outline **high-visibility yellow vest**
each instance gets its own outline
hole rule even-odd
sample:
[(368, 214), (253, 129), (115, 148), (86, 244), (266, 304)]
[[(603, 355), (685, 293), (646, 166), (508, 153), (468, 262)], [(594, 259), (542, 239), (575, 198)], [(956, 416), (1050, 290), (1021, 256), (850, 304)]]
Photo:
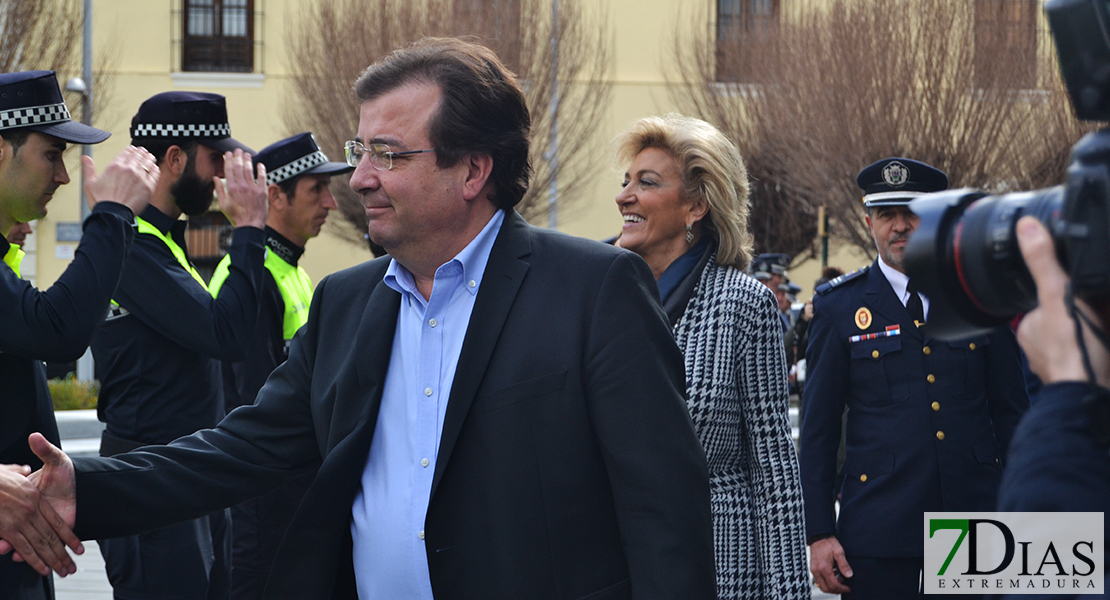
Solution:
[[(311, 302), (313, 290), (312, 282), (302, 267), (292, 265), (267, 248), (264, 264), (276, 282), (284, 303), (283, 328), (283, 340), (291, 340), (297, 331), (307, 322), (309, 306)], [(210, 288), (212, 294), (215, 298), (229, 274), (230, 256), (225, 256), (216, 269), (211, 281)]]
[(3, 262), (7, 264), (14, 272), (17, 276), (21, 278), (21, 272), (20, 270), (21, 262), (25, 255), (18, 245), (12, 244), (3, 258)]
[(156, 237), (165, 243), (178, 262), (206, 291), (208, 287), (201, 276), (189, 262), (184, 251), (170, 236), (163, 233), (156, 227), (152, 224), (140, 217), (136, 217), (137, 231), (140, 233), (146, 233)]

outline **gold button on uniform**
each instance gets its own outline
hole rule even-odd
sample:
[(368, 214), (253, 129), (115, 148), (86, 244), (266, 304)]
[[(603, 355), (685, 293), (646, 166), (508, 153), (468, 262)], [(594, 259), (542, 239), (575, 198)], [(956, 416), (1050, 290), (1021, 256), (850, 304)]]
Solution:
[(944, 432), (939, 430), (936, 434), (937, 439), (940, 440), (944, 440), (945, 436)]
[(976, 349), (976, 344), (973, 342), (969, 344), (969, 349), (973, 351)]
[(862, 474), (860, 477), (860, 481), (862, 482), (866, 482), (868, 478), (866, 474)]
[(927, 382), (931, 384), (935, 382), (936, 378), (933, 374), (928, 374), (926, 378)]
[(880, 352), (877, 350), (873, 350), (872, 352), (872, 356), (873, 358), (877, 358), (880, 356)]
[(930, 355), (931, 353), (931, 348), (927, 346), (926, 345), (923, 349), (923, 353), (926, 355)]
[(931, 407), (934, 411), (938, 411), (940, 410), (940, 406), (939, 402), (934, 401), (933, 403), (932, 401)]

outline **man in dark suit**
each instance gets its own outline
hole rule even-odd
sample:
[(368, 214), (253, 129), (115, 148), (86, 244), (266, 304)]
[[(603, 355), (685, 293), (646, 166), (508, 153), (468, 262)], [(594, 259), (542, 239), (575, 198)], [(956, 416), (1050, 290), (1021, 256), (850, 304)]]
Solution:
[[(867, 600), (918, 597), (923, 553), (923, 513), (927, 511), (993, 511), (1005, 454), (1017, 422), (1028, 405), (1017, 345), (1008, 327), (958, 342), (942, 342), (917, 329), (928, 319), (928, 302), (903, 272), (904, 244), (919, 222), (906, 205), (913, 197), (947, 188), (946, 174), (928, 165), (904, 158), (886, 158), (865, 168), (856, 179), (865, 194), (866, 219), (880, 256), (871, 267), (845, 275), (818, 288), (810, 325), (800, 463), (806, 511), (807, 540), (811, 545), (811, 569), (821, 590)], [(844, 407), (848, 406), (843, 486), (836, 490), (836, 458)], [(839, 518), (833, 508), (839, 491)]]
[(684, 372), (650, 271), (639, 257), (616, 248), (531, 227), (512, 208), (524, 194), (529, 179), (527, 107), (514, 78), (488, 49), (456, 40), (430, 39), (396, 52), (369, 68), (355, 85), (361, 105), (358, 139), (347, 143), (348, 162), (357, 166), (350, 183), (366, 206), (370, 237), (392, 255), (324, 278), (314, 293), (308, 322), (292, 343), (289, 357), (264, 386), (255, 405), (234, 410), (216, 429), (109, 459), (77, 460), (76, 499), (68, 459), (33, 437), (49, 466), (34, 477), (65, 514), (76, 509), (76, 530), (83, 538), (131, 533), (202, 514), (271, 489), (295, 474), (320, 467), (277, 552), (266, 598), (694, 598), (716, 598), (707, 465), (683, 404)]

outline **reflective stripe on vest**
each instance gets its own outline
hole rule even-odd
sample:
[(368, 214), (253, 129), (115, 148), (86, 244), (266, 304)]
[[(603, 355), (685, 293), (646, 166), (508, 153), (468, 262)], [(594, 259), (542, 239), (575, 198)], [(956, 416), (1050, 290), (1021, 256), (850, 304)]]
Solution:
[(156, 227), (147, 221), (136, 216), (137, 232), (153, 235), (165, 243), (179, 264), (207, 291), (208, 287), (201, 276), (189, 262), (186, 257), (184, 250), (169, 236), (163, 233)]
[(25, 255), (18, 245), (12, 244), (3, 258), (3, 262), (7, 264), (12, 269), (16, 276), (21, 278), (21, 272), (20, 270), (21, 262)]
[[(264, 265), (269, 270), (277, 285), (284, 304), (283, 327), (283, 340), (291, 340), (295, 334), (307, 321), (313, 290), (311, 281), (304, 269), (290, 264), (275, 253), (267, 249)], [(219, 291), (229, 274), (230, 257), (226, 255), (216, 268), (209, 287), (213, 296), (218, 296)]]

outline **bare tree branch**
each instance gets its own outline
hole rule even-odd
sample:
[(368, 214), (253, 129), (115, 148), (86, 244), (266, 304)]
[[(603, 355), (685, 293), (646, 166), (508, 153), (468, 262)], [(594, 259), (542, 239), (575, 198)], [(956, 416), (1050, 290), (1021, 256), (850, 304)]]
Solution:
[[(600, 165), (603, 143), (595, 135), (607, 106), (611, 87), (607, 75), (611, 60), (611, 41), (604, 15), (584, 15), (580, 0), (559, 0), (557, 17), (553, 17), (551, 0), (497, 0), (481, 2), (470, 0), (382, 0), (370, 3), (359, 0), (321, 0), (305, 7), (288, 34), (293, 76), (292, 94), (286, 102), (284, 118), (288, 132), (312, 130), (328, 155), (342, 156), (342, 143), (356, 134), (359, 111), (350, 88), (362, 70), (388, 53), (425, 36), (470, 36), (489, 46), (519, 75), (532, 115), (532, 158), (535, 174), (532, 184), (516, 210), (533, 222), (547, 224), (549, 188), (555, 183), (558, 212), (562, 216), (574, 208), (572, 203)], [(346, 178), (335, 178), (334, 193), (347, 226), (340, 231), (344, 238), (361, 245), (365, 243), (366, 217), (359, 200), (346, 186)], [(550, 154), (552, 136), (558, 136), (557, 153)]]
[(887, 156), (907, 156), (945, 169), (954, 187), (973, 186), (997, 192), (1043, 186), (1062, 182), (1069, 148), (1087, 128), (1075, 121), (1058, 76), (1050, 41), (1033, 13), (1029, 43), (996, 32), (1004, 25), (989, 20), (995, 7), (1026, 9), (1036, 1), (953, 2), (949, 0), (833, 0), (800, 5), (771, 26), (730, 36), (736, 43), (718, 45), (714, 36), (677, 35), (676, 51), (682, 74), (675, 99), (687, 111), (715, 123), (739, 145), (754, 179), (752, 221), (758, 250), (798, 254), (813, 250), (816, 207), (827, 205), (831, 236), (873, 254), (873, 244), (863, 223), (861, 193), (855, 183), (855, 174), (869, 163)]

